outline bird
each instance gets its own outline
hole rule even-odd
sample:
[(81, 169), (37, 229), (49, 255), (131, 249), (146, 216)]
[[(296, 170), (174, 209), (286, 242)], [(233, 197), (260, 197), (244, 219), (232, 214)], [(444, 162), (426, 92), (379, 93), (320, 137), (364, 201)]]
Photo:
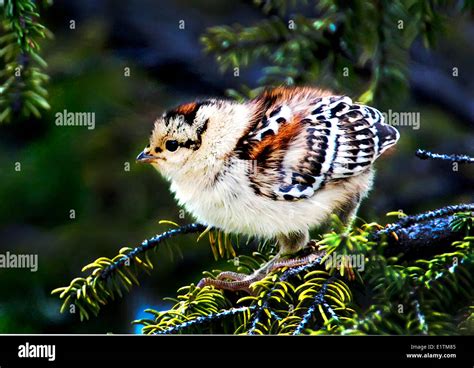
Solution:
[(184, 207), (200, 223), (229, 233), (276, 240), (278, 251), (272, 260), (250, 275), (224, 272), (215, 279), (202, 279), (198, 286), (210, 285), (229, 290), (248, 290), (251, 283), (261, 278), (276, 267), (298, 265), (309, 261), (311, 257), (293, 258), (310, 244), (309, 230), (327, 224), (333, 214), (337, 215), (345, 225), (350, 226), (361, 202), (373, 186), (374, 163), (379, 156), (396, 144), (400, 136), (396, 128), (385, 122), (384, 115), (375, 108), (353, 101), (350, 97), (321, 88), (280, 86), (266, 89), (256, 97), (242, 102), (220, 98), (211, 98), (185, 103), (168, 110), (154, 122), (148, 144), (137, 158), (138, 162), (151, 164), (170, 184), (170, 189), (180, 206)]

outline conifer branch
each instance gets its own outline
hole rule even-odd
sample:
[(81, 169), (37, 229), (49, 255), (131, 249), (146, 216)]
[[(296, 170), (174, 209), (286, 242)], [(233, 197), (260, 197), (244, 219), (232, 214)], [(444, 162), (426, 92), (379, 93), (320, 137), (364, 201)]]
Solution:
[(322, 307), (326, 308), (327, 311), (330, 312), (331, 316), (337, 319), (337, 316), (331, 308), (325, 301), (324, 297), (325, 299), (328, 284), (333, 283), (331, 282), (336, 278), (333, 276), (324, 283), (321, 288), (316, 295), (313, 302), (309, 307), (307, 311), (302, 318), (302, 319), (293, 333), (293, 335), (300, 335), (304, 330), (309, 323), (315, 312), (317, 307), (321, 308), (321, 313), (325, 313), (323, 312)]
[[(214, 54), (221, 69), (240, 68), (257, 61), (265, 63), (262, 77), (258, 82), (258, 87), (283, 84), (316, 84), (351, 95), (360, 96), (357, 100), (368, 103), (374, 100), (392, 101), (391, 97), (398, 96), (407, 89), (408, 50), (416, 38), (422, 38), (426, 47), (433, 47), (440, 32), (449, 24), (449, 18), (444, 16), (450, 4), (446, 1), (429, 1), (417, 4), (369, 0), (361, 2), (355, 7), (345, 2), (321, 1), (314, 5), (316, 16), (311, 17), (293, 14), (292, 8), (298, 5), (307, 5), (307, 0), (294, 1), (276, 0), (267, 1), (254, 0), (254, 4), (266, 15), (265, 19), (249, 26), (238, 25), (210, 27), (201, 39), (206, 51)], [(251, 97), (259, 89), (249, 89), (243, 86), (241, 91), (229, 90), (228, 94), (234, 97), (245, 96)], [(469, 6), (456, 8), (457, 13), (468, 12)]]
[[(193, 285), (184, 289), (186, 293), (176, 300), (176, 305), (170, 311), (160, 312), (149, 310), (156, 318), (134, 321), (144, 325), (142, 332), (156, 334), (183, 333), (199, 330), (213, 332), (231, 331), (250, 334), (276, 333), (299, 334), (306, 332), (315, 333), (333, 333), (345, 328), (346, 333), (369, 333), (379, 327), (377, 312), (394, 313), (389, 309), (383, 309), (382, 299), (377, 302), (378, 308), (370, 319), (376, 319), (362, 329), (359, 324), (360, 316), (351, 309), (352, 297), (347, 281), (354, 282), (354, 275), (381, 290), (390, 297), (398, 296), (406, 290), (415, 290), (421, 285), (427, 285), (445, 298), (445, 282), (454, 283), (450, 278), (459, 275), (463, 278), (456, 280), (463, 292), (458, 300), (465, 300), (471, 296), (464, 290), (471, 290), (472, 277), (468, 276), (473, 263), (471, 242), (468, 237), (462, 242), (462, 234), (469, 230), (473, 219), (472, 213), (473, 205), (448, 206), (448, 207), (414, 216), (408, 216), (382, 230), (378, 225), (368, 224), (362, 229), (356, 228), (349, 234), (344, 231), (326, 234), (318, 244), (322, 254), (314, 261), (306, 265), (273, 272), (262, 280), (251, 285), (256, 295), (243, 297), (236, 304), (229, 295), (212, 287), (197, 288)], [(83, 269), (93, 269), (90, 277), (72, 280), (71, 286), (54, 290), (64, 299), (62, 310), (73, 304), (79, 308), (81, 319), (88, 318), (90, 313), (97, 314), (101, 306), (114, 297), (115, 293), (121, 295), (121, 288), (128, 289), (133, 283), (138, 284), (136, 274), (139, 269), (151, 271), (152, 265), (145, 253), (173, 235), (206, 231), (205, 225), (191, 224), (161, 234), (143, 242), (137, 248), (123, 248), (118, 256), (111, 260), (103, 257)], [(458, 227), (456, 248), (450, 253), (439, 254), (426, 261), (416, 260), (415, 265), (405, 267), (388, 265), (381, 251), (386, 255), (396, 240), (399, 251), (401, 239), (404, 246), (413, 247), (416, 237), (403, 239), (404, 232), (411, 233), (414, 226), (431, 226), (431, 222), (443, 220), (446, 229), (453, 226)], [(333, 254), (353, 255), (355, 251), (369, 257), (370, 267), (362, 277), (356, 270), (342, 266), (324, 271), (325, 259)], [(406, 300), (412, 300), (410, 316), (406, 323), (409, 330), (417, 326), (424, 332), (427, 327), (421, 321), (433, 320), (434, 316), (425, 316), (421, 302), (407, 294)], [(250, 271), (259, 266), (259, 262), (252, 262), (246, 265)], [(391, 332), (402, 333), (403, 327), (393, 325)], [(335, 218), (333, 227), (337, 230), (342, 225)], [(399, 262), (400, 258), (391, 256), (392, 261)], [(456, 265), (451, 264), (454, 257), (459, 261)], [(430, 248), (431, 257), (435, 252), (434, 248)], [(400, 284), (400, 280), (404, 280), (410, 284)], [(426, 295), (419, 300), (427, 300)]]
[(68, 308), (74, 312), (76, 306), (79, 310), (80, 320), (89, 319), (90, 313), (97, 316), (100, 310), (101, 306), (106, 305), (109, 300), (114, 300), (116, 295), (121, 297), (124, 290), (128, 291), (133, 285), (139, 285), (138, 276), (140, 270), (148, 273), (153, 269), (153, 265), (147, 253), (173, 236), (205, 231), (207, 227), (203, 225), (194, 223), (182, 226), (165, 232), (143, 241), (140, 245), (134, 248), (125, 247), (121, 249), (118, 255), (111, 259), (106, 257), (102, 257), (85, 266), (82, 271), (90, 271), (89, 276), (85, 277), (79, 277), (72, 280), (69, 286), (58, 288), (52, 291), (52, 294), (59, 294), (60, 299), (64, 300), (60, 311), (63, 312)]
[(200, 232), (204, 231), (208, 228), (204, 225), (196, 223), (185, 225), (178, 228), (169, 230), (161, 234), (159, 234), (149, 239), (144, 240), (141, 245), (129, 251), (122, 257), (113, 262), (100, 272), (101, 279), (106, 279), (112, 275), (117, 269), (122, 267), (131, 259), (136, 259), (138, 255), (142, 254), (154, 248), (165, 241), (165, 240), (177, 235), (183, 235), (187, 234)]
[(248, 313), (253, 312), (256, 308), (256, 306), (250, 306), (246, 307), (231, 308), (221, 312), (213, 313), (205, 316), (201, 316), (168, 328), (168, 329), (161, 331), (154, 332), (154, 334), (168, 334), (181, 333), (186, 332), (186, 330), (192, 327), (197, 327), (200, 325), (208, 323), (215, 323), (221, 320), (226, 317), (232, 316), (239, 313)]
[(451, 205), (434, 211), (430, 211), (417, 215), (405, 216), (395, 223), (387, 226), (383, 229), (369, 235), (369, 239), (373, 241), (379, 241), (384, 237), (389, 244), (385, 251), (385, 256), (390, 256), (402, 253), (404, 254), (404, 259), (414, 259), (418, 257), (430, 257), (437, 253), (448, 250), (452, 242), (459, 240), (471, 229), (474, 220), (474, 204), (462, 204), (458, 205)]
[(9, 122), (13, 116), (28, 116), (32, 114), (38, 118), (42, 115), (40, 111), (50, 109), (47, 99), (47, 92), (43, 85), (48, 81), (48, 76), (42, 71), (48, 66), (39, 54), (40, 48), (40, 40), (52, 35), (39, 21), (38, 5), (32, 0), (5, 0), (0, 6), (0, 26), (4, 34), (0, 39), (0, 64), (2, 64), (2, 71), (0, 71), (0, 123)]

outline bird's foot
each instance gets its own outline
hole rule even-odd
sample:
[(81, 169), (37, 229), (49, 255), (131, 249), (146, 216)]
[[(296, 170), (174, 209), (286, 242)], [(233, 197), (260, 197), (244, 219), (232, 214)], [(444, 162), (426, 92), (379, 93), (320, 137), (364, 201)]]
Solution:
[(245, 274), (241, 273), (231, 272), (226, 271), (221, 273), (217, 275), (216, 279), (209, 278), (205, 278), (201, 279), (197, 286), (201, 288), (207, 286), (214, 286), (215, 288), (232, 291), (244, 291), (250, 294), (252, 293), (251, 290), (250, 285), (255, 282), (261, 280), (266, 275), (254, 273), (250, 275)]
[(197, 287), (212, 286), (216, 288), (232, 291), (244, 291), (250, 294), (252, 294), (251, 284), (258, 281), (262, 280), (265, 276), (274, 271), (281, 268), (293, 268), (306, 265), (312, 263), (322, 255), (322, 252), (315, 252), (314, 250), (313, 243), (308, 249), (313, 251), (310, 254), (296, 258), (285, 258), (277, 256), (262, 267), (250, 275), (246, 274), (227, 271), (220, 273), (215, 279), (211, 278), (204, 278), (198, 283)]

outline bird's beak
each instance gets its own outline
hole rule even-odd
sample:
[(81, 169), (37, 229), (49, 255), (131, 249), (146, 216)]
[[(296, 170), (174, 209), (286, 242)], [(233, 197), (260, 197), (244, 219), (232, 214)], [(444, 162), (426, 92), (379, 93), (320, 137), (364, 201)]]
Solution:
[(143, 151), (137, 156), (136, 161), (140, 163), (149, 163), (153, 162), (156, 158), (153, 156), (147, 154)]

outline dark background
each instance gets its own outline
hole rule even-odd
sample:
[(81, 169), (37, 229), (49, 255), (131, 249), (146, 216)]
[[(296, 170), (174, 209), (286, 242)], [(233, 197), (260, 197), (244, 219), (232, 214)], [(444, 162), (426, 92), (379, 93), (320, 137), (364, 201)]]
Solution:
[[(263, 17), (248, 1), (151, 1), (101, 1), (87, 0), (76, 2), (56, 0), (41, 16), (56, 38), (43, 43), (43, 55), (49, 65), (47, 72), (51, 77), (48, 87), (52, 109), (40, 119), (24, 119), (0, 126), (0, 252), (39, 254), (39, 269), (35, 274), (28, 270), (0, 269), (0, 333), (126, 333), (136, 331), (130, 322), (144, 316), (141, 311), (148, 307), (163, 309), (170, 306), (162, 297), (173, 296), (178, 287), (200, 280), (202, 270), (223, 267), (214, 260), (206, 240), (196, 243), (196, 236), (177, 238), (169, 249), (160, 249), (154, 257), (156, 267), (152, 277), (143, 276), (141, 286), (103, 309), (99, 317), (80, 324), (76, 315), (59, 314), (60, 301), (49, 293), (52, 289), (69, 284), (84, 265), (101, 256), (113, 257), (122, 246), (133, 246), (170, 226), (157, 224), (160, 219), (172, 220), (182, 224), (193, 221), (187, 216), (183, 218), (164, 181), (152, 168), (135, 164), (134, 158), (146, 144), (153, 121), (165, 108), (200, 97), (223, 96), (226, 88), (238, 88), (242, 83), (256, 88), (256, 81), (261, 75), (261, 64), (242, 69), (238, 78), (229, 73), (221, 74), (212, 55), (204, 54), (199, 39), (206, 27), (237, 22), (247, 25)], [(437, 48), (429, 52), (417, 41), (410, 52), (410, 95), (408, 100), (397, 101), (397, 111), (420, 112), (420, 130), (401, 126), (401, 139), (394, 153), (378, 161), (374, 190), (362, 206), (359, 216), (368, 221), (378, 221), (383, 224), (394, 220), (384, 216), (387, 212), (400, 209), (410, 214), (447, 205), (473, 201), (474, 167), (460, 165), (458, 172), (447, 162), (420, 160), (413, 155), (419, 147), (445, 153), (474, 154), (474, 23), (459, 19), (442, 38)], [(55, 126), (54, 114), (65, 109), (72, 112), (96, 112), (96, 128)], [(452, 77), (452, 67), (458, 67), (459, 77)], [(185, 20), (185, 30), (178, 29), (179, 20)], [(20, 172), (14, 170), (15, 161), (23, 166)], [(68, 217), (72, 208), (76, 213), (75, 220)], [(130, 68), (130, 77), (124, 76), (124, 68)], [(70, 29), (70, 20), (75, 20), (75, 29)], [(123, 170), (126, 163), (130, 163), (130, 171)]]

